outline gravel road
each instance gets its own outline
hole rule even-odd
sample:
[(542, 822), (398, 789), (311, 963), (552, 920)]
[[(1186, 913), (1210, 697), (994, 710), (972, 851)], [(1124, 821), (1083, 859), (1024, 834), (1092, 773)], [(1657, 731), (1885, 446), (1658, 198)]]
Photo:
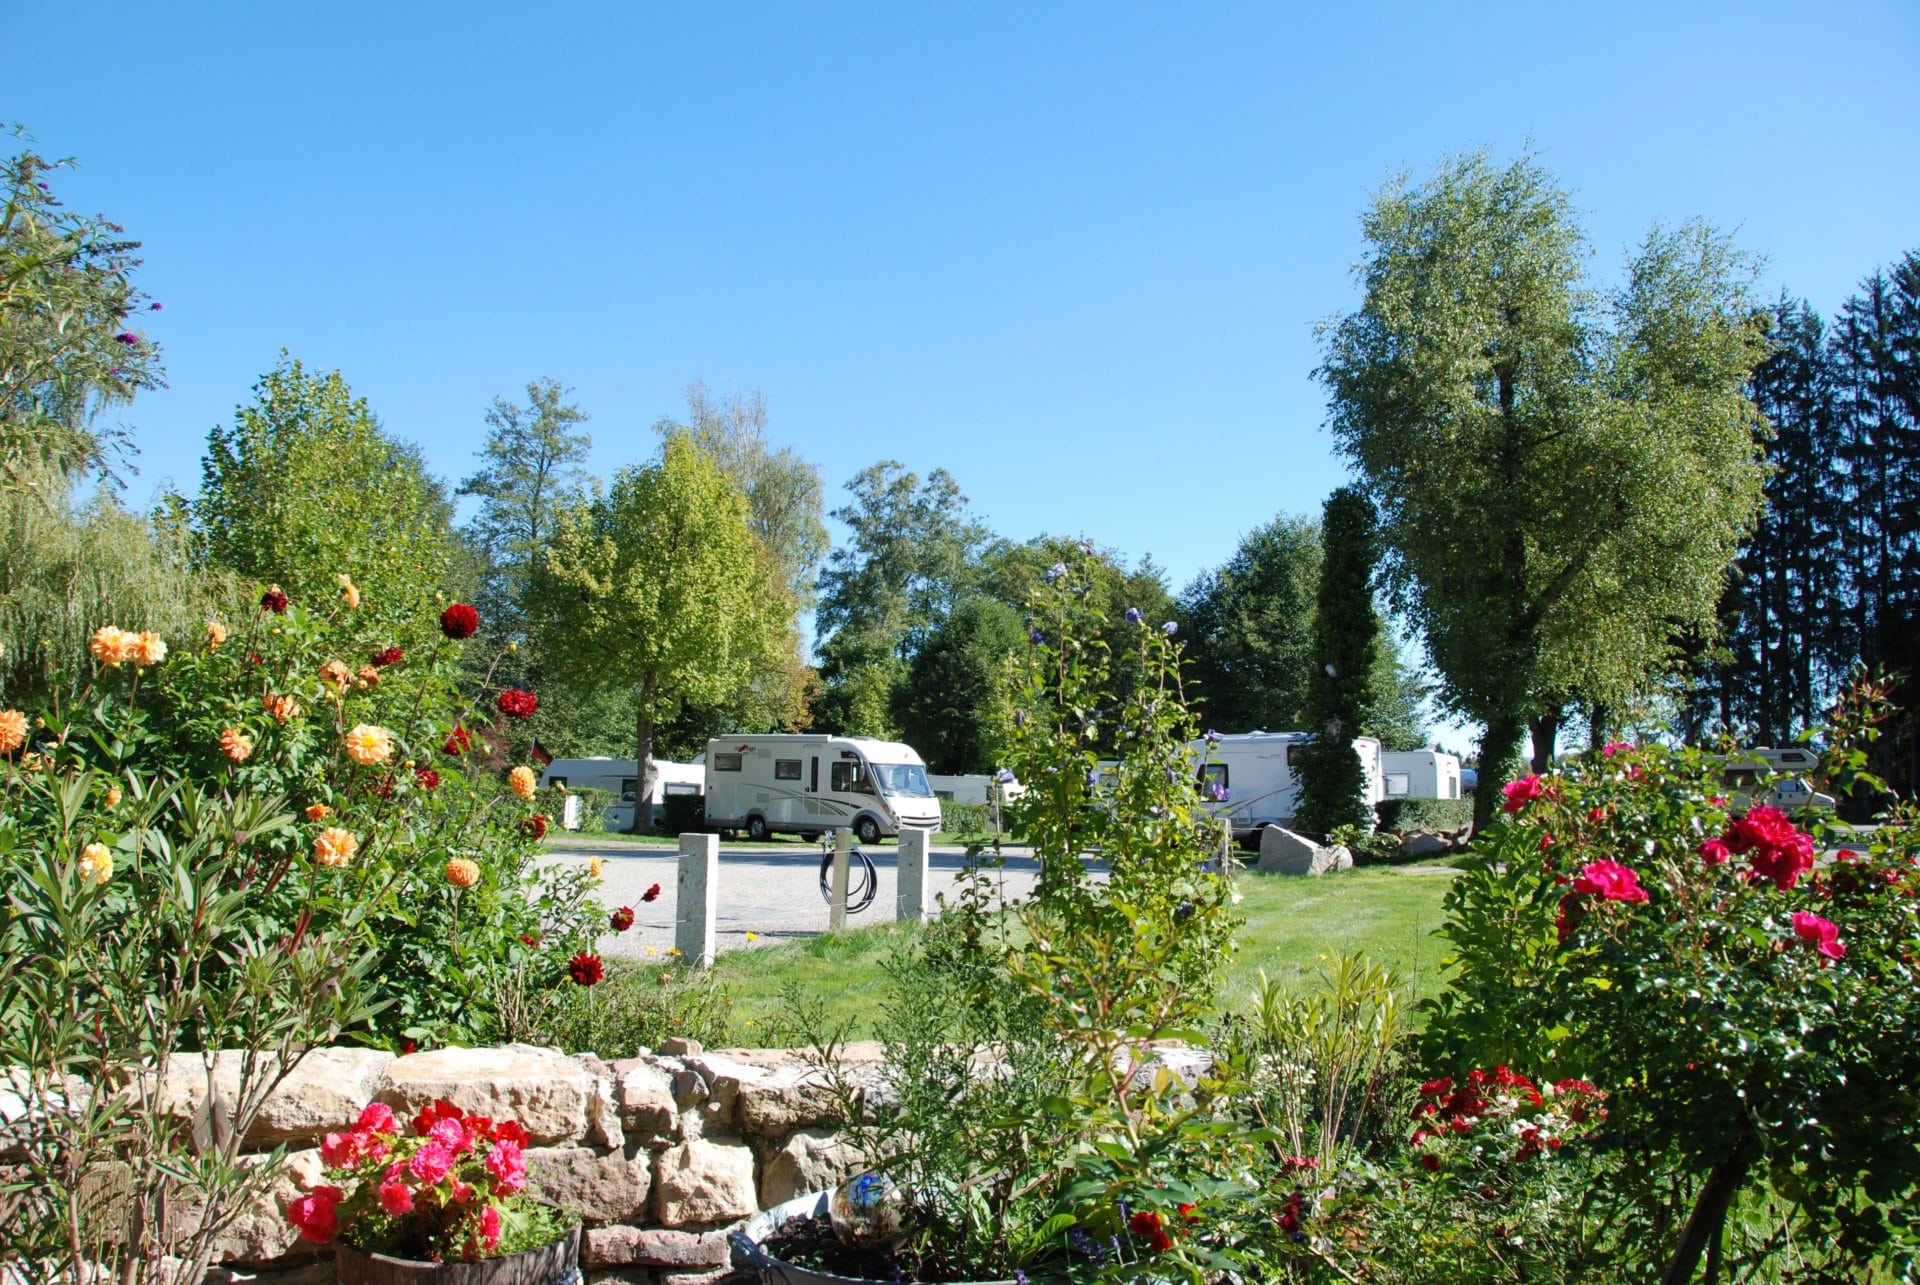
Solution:
[[(734, 847), (721, 843), (715, 948), (720, 951), (775, 944), (824, 932), (828, 926), (828, 908), (819, 891), (819, 846), (795, 842), (784, 849)], [(634, 927), (622, 935), (609, 933), (598, 943), (601, 954), (661, 958), (673, 944), (678, 850), (572, 836), (549, 840), (550, 861), (583, 867), (595, 855), (603, 861), (600, 900), (610, 909), (629, 905), (635, 913)], [(847, 917), (850, 928), (894, 921), (898, 847), (889, 842), (864, 850), (875, 865), (880, 886), (869, 909)], [(1010, 850), (1001, 878), (1004, 900), (1024, 898), (1032, 888), (1037, 868), (1031, 858), (1018, 849)], [(933, 898), (951, 890), (964, 862), (963, 848), (936, 847), (931, 855), (930, 891)], [(654, 902), (642, 902), (645, 891), (656, 883), (662, 891)]]

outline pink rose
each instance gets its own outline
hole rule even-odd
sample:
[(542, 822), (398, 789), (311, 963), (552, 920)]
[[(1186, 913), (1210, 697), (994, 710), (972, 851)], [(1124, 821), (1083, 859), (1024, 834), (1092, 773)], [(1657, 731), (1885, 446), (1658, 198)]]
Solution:
[(1726, 843), (1719, 839), (1710, 839), (1702, 843), (1698, 851), (1700, 856), (1705, 864), (1710, 867), (1722, 866), (1730, 859), (1731, 853)]
[(1792, 929), (1797, 938), (1812, 945), (1821, 956), (1831, 960), (1843, 958), (1846, 952), (1846, 946), (1839, 942), (1837, 926), (1824, 918), (1808, 912), (1797, 912), (1792, 915)]
[(1629, 742), (1612, 742), (1605, 745), (1602, 750), (1603, 757), (1609, 759), (1620, 753), (1631, 751), (1635, 747)]
[(444, 1180), (453, 1167), (455, 1157), (453, 1151), (437, 1139), (429, 1142), (416, 1153), (409, 1165), (409, 1171), (416, 1180), (426, 1185), (435, 1185)]
[(397, 1131), (397, 1124), (392, 1110), (386, 1104), (375, 1102), (364, 1108), (358, 1119), (356, 1129), (374, 1133), (392, 1134)]
[(1646, 903), (1649, 899), (1647, 892), (1638, 885), (1637, 874), (1634, 870), (1610, 859), (1603, 859), (1583, 867), (1572, 886), (1576, 892), (1636, 904)]
[(1511, 814), (1520, 812), (1527, 803), (1540, 797), (1545, 791), (1540, 777), (1536, 774), (1527, 776), (1508, 783), (1503, 788), (1504, 801), (1503, 810)]
[(287, 1206), (287, 1217), (307, 1240), (317, 1243), (329, 1243), (338, 1231), (337, 1206), (346, 1194), (340, 1187), (325, 1185), (316, 1187), (306, 1194), (295, 1198)]
[(414, 1206), (414, 1196), (412, 1188), (402, 1181), (388, 1181), (381, 1184), (378, 1189), (379, 1200), (384, 1210), (391, 1216), (398, 1217), (410, 1212)]
[(497, 1141), (486, 1160), (485, 1166), (494, 1179), (494, 1190), (501, 1195), (511, 1195), (520, 1191), (525, 1185), (527, 1177), (527, 1167), (523, 1151), (519, 1145), (510, 1141)]

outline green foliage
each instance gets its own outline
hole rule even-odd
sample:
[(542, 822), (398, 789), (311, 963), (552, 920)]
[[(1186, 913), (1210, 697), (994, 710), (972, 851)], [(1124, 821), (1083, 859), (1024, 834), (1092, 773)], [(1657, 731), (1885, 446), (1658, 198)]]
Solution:
[(1422, 829), (1437, 832), (1452, 832), (1463, 828), (1472, 822), (1472, 799), (1395, 798), (1383, 800), (1375, 805), (1379, 830), (1399, 834)]
[(283, 352), (279, 363), (254, 385), (255, 401), (236, 409), (233, 424), (210, 431), (201, 491), (191, 510), (209, 563), (309, 601), (336, 591), (338, 577), (347, 573), (372, 597), (421, 609), (441, 580), (449, 559), (451, 511), (443, 486), (428, 473), (418, 449), (387, 436), (363, 399), (355, 397), (338, 371), (314, 374)]
[(126, 239), (122, 228), (101, 216), (78, 215), (64, 205), (50, 183), (75, 162), (47, 159), (35, 152), (26, 130), (17, 126), (9, 133), (7, 154), (0, 161), (0, 489), (42, 489), (48, 476), (70, 479), (112, 465), (116, 435), (95, 429), (97, 418), (108, 409), (130, 403), (139, 391), (164, 386), (160, 350), (130, 318), (160, 307), (132, 283), (140, 243)]
[(793, 606), (772, 560), (748, 527), (746, 500), (723, 472), (686, 435), (669, 435), (657, 463), (621, 471), (607, 494), (560, 514), (545, 559), (536, 569), (528, 600), (530, 618), (553, 671), (578, 691), (636, 690), (636, 758), (642, 765), (641, 793), (649, 793), (654, 779), (652, 742), (655, 725), (687, 705), (718, 703), (736, 695), (791, 651)]
[(1312, 663), (1312, 632), (1321, 558), (1320, 526), (1312, 519), (1283, 516), (1247, 534), (1225, 564), (1196, 578), (1182, 595), (1180, 612), (1188, 650), (1188, 682), (1209, 726), (1228, 732), (1294, 730), (1306, 727), (1307, 685)]
[(882, 460), (846, 483), (852, 499), (831, 515), (850, 529), (849, 541), (831, 552), (819, 580), (820, 597), (815, 626), (823, 689), (815, 709), (821, 729), (891, 739), (894, 692), (905, 675), (904, 665), (936, 624), (947, 616), (973, 579), (973, 564), (986, 537), (985, 529), (970, 516), (956, 480), (939, 468), (923, 480), (894, 460)]
[(1637, 694), (1672, 665), (1675, 628), (1710, 631), (1727, 568), (1758, 507), (1764, 470), (1755, 439), (1761, 421), (1742, 388), (1765, 348), (1746, 296), (1747, 267), (1721, 236), (1697, 224), (1651, 234), (1628, 266), (1626, 286), (1604, 301), (1580, 282), (1585, 246), (1566, 195), (1530, 157), (1503, 168), (1475, 154), (1443, 163), (1423, 187), (1395, 183), (1377, 195), (1362, 224), (1371, 249), (1357, 272), (1367, 295), (1361, 309), (1328, 328), (1322, 378), (1331, 392), (1333, 433), (1379, 506), (1390, 587), (1423, 634), (1449, 707), (1483, 724), (1481, 819), (1518, 745), (1527, 713), (1571, 689), (1604, 703)]
[(1313, 666), (1308, 675), (1306, 716), (1314, 738), (1300, 747), (1297, 763), (1300, 786), (1295, 820), (1304, 831), (1324, 834), (1342, 826), (1366, 826), (1373, 821), (1366, 798), (1365, 769), (1351, 741), (1371, 717), (1375, 702), (1372, 682), (1382, 639), (1372, 597), (1372, 578), (1376, 560), (1374, 512), (1371, 503), (1354, 487), (1339, 488), (1326, 502), (1322, 527), (1325, 543), (1313, 625)]
[(948, 834), (978, 836), (987, 836), (993, 834), (993, 809), (989, 804), (963, 803), (943, 799), (940, 804), (942, 817), (941, 830)]
[(702, 830), (704, 824), (704, 796), (695, 794), (670, 794), (662, 797), (662, 826), (670, 834), (678, 834)]
[(908, 665), (905, 679), (893, 692), (893, 720), (903, 739), (921, 754), (931, 771), (944, 774), (990, 773), (998, 766), (994, 759), (1000, 728), (1005, 718), (998, 686), (1009, 657), (1026, 645), (1026, 628), (1015, 610), (992, 598), (976, 597), (963, 600), (930, 634)]
[[(1863, 1279), (1917, 1234), (1912, 1214), (1920, 1187), (1920, 1137), (1911, 1046), (1920, 1025), (1911, 898), (1920, 893), (1914, 830), (1904, 821), (1879, 829), (1860, 854), (1813, 872), (1798, 869), (1829, 838), (1816, 818), (1813, 837), (1793, 837), (1784, 817), (1760, 808), (1736, 825), (1720, 792), (1724, 760), (1710, 753), (1648, 746), (1597, 754), (1520, 786), (1518, 815), (1495, 830), (1455, 882), (1446, 906), (1458, 973), (1451, 989), (1433, 1002), (1422, 1051), (1436, 1073), (1498, 1062), (1617, 1087), (1610, 1129), (1621, 1161), (1595, 1194), (1595, 1215), (1693, 1202), (1695, 1236), (1681, 1238), (1678, 1220), (1634, 1224), (1633, 1243), (1615, 1248), (1645, 1264), (1671, 1258), (1683, 1274), (1719, 1240), (1727, 1209), (1751, 1178), (1765, 1181), (1785, 1203), (1773, 1228), (1744, 1250), (1759, 1267), (1788, 1242), (1816, 1247), (1832, 1278)], [(1602, 861), (1630, 866), (1642, 891), (1635, 899)], [(1822, 931), (1838, 940), (1822, 951)]]

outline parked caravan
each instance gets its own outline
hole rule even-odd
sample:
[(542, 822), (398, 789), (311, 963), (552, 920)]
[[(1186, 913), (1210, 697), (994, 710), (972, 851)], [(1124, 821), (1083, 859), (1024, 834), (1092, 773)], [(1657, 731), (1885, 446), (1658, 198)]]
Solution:
[[(1208, 804), (1214, 815), (1228, 818), (1236, 841), (1257, 844), (1260, 831), (1268, 826), (1292, 824), (1299, 788), (1293, 767), (1302, 743), (1312, 739), (1309, 733), (1256, 731), (1191, 742), (1191, 747), (1200, 761), (1199, 776), (1203, 789), (1225, 791), (1225, 800)], [(1376, 739), (1362, 736), (1352, 743), (1361, 761), (1366, 782), (1366, 802), (1370, 808), (1386, 797), (1381, 743)]]
[(861, 842), (870, 844), (908, 828), (934, 832), (941, 826), (940, 806), (920, 756), (906, 744), (811, 733), (714, 738), (706, 750), (706, 825), (713, 830), (742, 830), (756, 841), (779, 831), (814, 837), (829, 829), (851, 827)]
[(1830, 813), (1837, 807), (1834, 797), (1814, 790), (1807, 777), (1818, 764), (1818, 753), (1810, 747), (1799, 746), (1780, 749), (1761, 747), (1738, 751), (1727, 758), (1723, 778), (1731, 793), (1734, 806), (1739, 809), (1764, 804), (1790, 812), (1809, 808)]
[(1002, 804), (1021, 797), (1025, 792), (1025, 787), (1015, 780), (1002, 784), (992, 775), (978, 774), (948, 775), (944, 774), (929, 774), (928, 779), (938, 799), (956, 803), (985, 805), (995, 800), (996, 790)]
[[(638, 761), (600, 757), (554, 759), (543, 772), (539, 782), (542, 786), (559, 785), (574, 789), (600, 789), (615, 795), (615, 800), (603, 813), (603, 824), (608, 830), (624, 831), (631, 828), (638, 789), (639, 772)], [(684, 764), (655, 759), (656, 783), (649, 800), (647, 823), (650, 828), (660, 828), (665, 796), (683, 794), (699, 795), (703, 790), (705, 771), (701, 763)]]
[(1386, 751), (1382, 755), (1384, 797), (1388, 799), (1405, 798), (1457, 799), (1462, 797), (1462, 774), (1459, 757), (1436, 750), (1423, 749), (1411, 751)]

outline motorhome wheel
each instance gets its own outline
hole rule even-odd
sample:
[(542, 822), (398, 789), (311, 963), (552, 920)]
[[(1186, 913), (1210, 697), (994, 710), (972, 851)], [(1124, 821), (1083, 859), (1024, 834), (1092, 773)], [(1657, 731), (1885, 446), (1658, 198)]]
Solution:
[(768, 840), (770, 836), (770, 831), (766, 820), (761, 815), (754, 815), (749, 818), (747, 825), (747, 836), (751, 841), (760, 842)]
[(877, 844), (881, 836), (881, 831), (878, 823), (871, 815), (861, 815), (855, 822), (854, 829), (857, 837), (862, 843), (871, 844)]

